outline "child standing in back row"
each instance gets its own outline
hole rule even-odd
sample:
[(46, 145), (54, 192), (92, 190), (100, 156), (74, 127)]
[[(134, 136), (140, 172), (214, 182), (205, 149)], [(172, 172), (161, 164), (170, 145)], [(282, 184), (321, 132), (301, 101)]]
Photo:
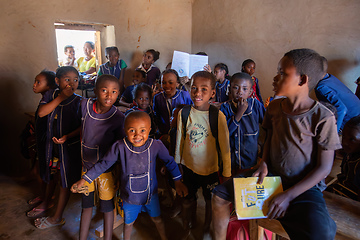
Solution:
[(46, 153), (45, 159), (46, 161), (46, 166), (51, 166), (46, 168), (45, 179), (48, 182), (52, 176), (61, 178), (61, 184), (57, 208), (54, 216), (35, 219), (35, 225), (37, 228), (44, 229), (55, 226), (62, 225), (66, 222), (62, 217), (65, 207), (69, 199), (70, 193), (69, 188), (79, 176), (81, 171), (80, 140), (79, 136), (81, 120), (80, 105), (81, 97), (74, 93), (78, 86), (79, 78), (79, 73), (74, 67), (68, 66), (57, 68), (55, 81), (60, 88), (47, 92), (42, 100), (38, 109), (38, 117), (48, 116), (47, 124)]
[(230, 93), (233, 99), (222, 104), (220, 109), (224, 114), (227, 120), (230, 138), (231, 158), (232, 170), (236, 173), (241, 169), (249, 169), (257, 164), (258, 142), (260, 128), (259, 126), (262, 122), (265, 110), (264, 106), (255, 98), (248, 98), (252, 94), (253, 88), (252, 90), (253, 82), (251, 76), (246, 73), (239, 72), (232, 76), (230, 86)]
[(263, 104), (264, 104), (261, 96), (259, 84), (258, 78), (252, 75), (255, 73), (256, 63), (251, 59), (246, 59), (242, 64), (242, 69), (241, 71), (246, 73), (250, 75), (252, 78), (254, 83), (253, 87), (253, 91), (251, 96), (252, 98), (256, 98), (258, 100)]
[[(270, 175), (281, 177), (284, 191), (273, 198), (269, 205), (268, 219), (278, 219), (291, 239), (334, 239), (336, 232), (336, 224), (330, 217), (322, 193), (326, 186), (323, 179), (331, 172), (334, 156), (334, 150), (341, 148), (334, 115), (330, 110), (320, 103), (315, 101), (309, 97), (309, 93), (323, 76), (323, 69), (321, 56), (313, 50), (307, 49), (295, 49), (285, 54), (278, 64), (278, 87), (285, 98), (274, 100), (268, 107), (263, 122), (263, 127), (267, 131), (262, 160), (258, 168), (251, 176), (258, 177), (258, 184), (262, 183), (265, 176)], [(229, 208), (230, 202), (234, 201), (234, 190), (233, 181), (228, 181), (214, 189), (212, 201), (213, 205), (215, 239), (225, 239), (230, 212)]]
[[(219, 169), (219, 165), (222, 165), (222, 176), (228, 179), (231, 175), (231, 162), (229, 140), (229, 134), (224, 114), (213, 106), (210, 106), (209, 100), (215, 96), (215, 88), (216, 80), (213, 74), (206, 71), (201, 71), (196, 73), (192, 76), (193, 80), (191, 90), (191, 97), (194, 104), (189, 108), (185, 107), (178, 113), (177, 138), (176, 142), (175, 159), (177, 163), (181, 165), (183, 172), (184, 184), (187, 186), (189, 194), (183, 201), (183, 223), (186, 235), (190, 235), (190, 228), (194, 227), (196, 221), (197, 191), (201, 186), (206, 204), (205, 211), (204, 234), (209, 231), (211, 220), (211, 192), (219, 183), (219, 178), (218, 173)], [(186, 120), (183, 112), (190, 110)], [(214, 117), (218, 125), (212, 126)], [(214, 135), (217, 129), (217, 139)], [(210, 108), (215, 108), (215, 111)]]
[(159, 69), (159, 68), (153, 65), (159, 58), (160, 54), (161, 53), (153, 49), (150, 49), (146, 51), (143, 56), (143, 60), (142, 64), (136, 69), (140, 69), (143, 71), (147, 74), (147, 78), (146, 82), (149, 86), (153, 87), (157, 82), (160, 78), (161, 73)]
[(126, 137), (115, 142), (105, 156), (90, 169), (74, 186), (81, 187), (86, 181), (90, 183), (102, 173), (112, 166), (117, 161), (119, 161), (121, 171), (120, 176), (120, 196), (123, 201), (124, 216), (125, 220), (124, 229), (124, 239), (129, 240), (130, 238), (133, 225), (138, 215), (141, 211), (145, 211), (149, 213), (159, 232), (162, 240), (167, 239), (164, 224), (161, 218), (159, 200), (157, 192), (156, 162), (156, 158), (163, 160), (167, 168), (173, 177), (177, 193), (181, 196), (187, 196), (187, 190), (181, 181), (182, 177), (178, 167), (161, 141), (148, 138), (151, 126), (151, 120), (147, 113), (140, 111), (135, 111), (128, 114), (125, 119), (125, 129)]
[[(124, 120), (124, 115), (113, 105), (117, 99), (120, 90), (119, 81), (115, 76), (104, 74), (97, 78), (94, 91), (96, 96), (96, 100), (88, 99), (82, 99), (81, 104), (82, 119), (81, 138), (82, 164), (83, 166), (82, 173), (84, 174), (96, 164), (105, 154), (116, 140), (121, 139), (125, 136), (123, 128)], [(100, 211), (104, 213), (104, 239), (112, 239), (112, 235), (114, 216), (113, 212), (114, 206), (114, 201), (113, 199), (115, 194), (114, 183), (111, 171), (106, 171), (90, 184), (84, 184), (89, 187), (89, 196), (82, 194), (82, 209), (79, 236), (79, 240), (86, 240), (88, 236), (89, 230), (95, 199), (95, 194), (99, 195)]]
[(229, 99), (229, 89), (230, 81), (228, 80), (229, 76), (229, 73), (227, 65), (223, 63), (218, 63), (220, 64), (216, 64), (214, 70), (214, 74), (217, 80), (216, 85), (216, 90), (215, 101), (221, 104)]

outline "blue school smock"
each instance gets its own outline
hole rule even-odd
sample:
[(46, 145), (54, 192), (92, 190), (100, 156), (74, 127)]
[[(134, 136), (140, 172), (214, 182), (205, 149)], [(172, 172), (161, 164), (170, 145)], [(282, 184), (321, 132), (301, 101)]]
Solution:
[(222, 84), (218, 81), (216, 83), (216, 88), (215, 86), (216, 91), (216, 95), (215, 96), (216, 102), (224, 102), (228, 100), (229, 98), (228, 94), (228, 90), (230, 83), (231, 82), (227, 79), (226, 78)]
[(327, 73), (323, 79), (319, 81), (319, 82), (315, 88), (315, 94), (319, 101), (323, 101), (328, 102), (334, 106), (337, 110), (337, 116), (338, 114), (337, 123), (337, 128), (338, 132), (342, 130), (346, 122), (352, 118), (360, 114), (360, 101), (358, 97), (338, 79), (334, 76)]
[(126, 103), (131, 103), (129, 104), (133, 103), (133, 93), (132, 95), (133, 89), (134, 89), (136, 85), (131, 85), (127, 87), (123, 93), (122, 96), (124, 99)]
[(154, 96), (153, 104), (153, 108), (155, 115), (156, 123), (159, 129), (161, 135), (166, 134), (169, 132), (170, 128), (170, 118), (172, 114), (173, 109), (177, 107), (178, 105), (183, 104), (189, 105), (193, 103), (188, 92), (182, 90), (178, 90), (175, 94), (171, 99), (171, 106), (167, 100), (164, 92), (159, 93)]
[[(80, 136), (76, 136), (67, 140), (64, 144), (55, 144), (52, 139), (54, 136), (53, 127), (55, 116), (57, 116), (56, 126), (58, 135), (54, 137), (59, 138), (76, 130), (81, 124), (81, 117), (80, 102), (82, 97), (76, 94), (74, 94), (62, 102), (48, 115), (46, 145), (46, 164), (48, 166), (53, 156), (53, 147), (58, 147), (61, 181), (61, 187), (69, 187), (80, 178), (81, 168), (80, 140)], [(51, 91), (46, 97), (45, 95), (42, 104), (48, 103), (57, 97), (59, 93), (59, 89)], [(47, 183), (50, 179), (50, 168), (46, 167), (46, 173), (45, 180)]]
[(121, 73), (121, 71), (127, 67), (126, 63), (121, 59), (120, 58), (114, 67), (110, 67), (109, 64), (109, 62), (103, 63), (105, 64), (100, 65), (98, 73), (98, 76), (100, 76), (104, 74), (112, 75), (119, 79), (120, 79)]
[(231, 151), (231, 162), (232, 169), (236, 169), (240, 167), (242, 169), (247, 169), (252, 167), (256, 165), (257, 161), (258, 141), (260, 126), (263, 120), (265, 109), (262, 103), (254, 98), (247, 98), (248, 107), (238, 123), (234, 118), (236, 112), (236, 108), (232, 103), (232, 101), (227, 101), (221, 105), (220, 109), (224, 114), (226, 118), (229, 130), (230, 145)]
[(146, 78), (146, 82), (149, 86), (153, 86), (156, 82), (156, 81), (160, 79), (160, 75), (161, 75), (160, 69), (153, 65), (151, 65), (149, 69), (146, 70), (143, 66), (142, 64), (136, 69), (139, 69), (145, 72), (146, 72), (147, 76)]
[(92, 99), (83, 99), (81, 102), (81, 111), (82, 115), (81, 128), (81, 153), (83, 169), (84, 172), (89, 169), (105, 155), (115, 141), (121, 139), (125, 137), (124, 126), (124, 114), (120, 111), (113, 105), (108, 112), (101, 114), (96, 113), (93, 109), (94, 103), (95, 101)]
[(173, 157), (170, 156), (168, 151), (161, 141), (149, 138), (143, 146), (135, 147), (125, 138), (116, 141), (103, 159), (94, 165), (88, 172), (83, 175), (83, 179), (90, 183), (110, 167), (117, 161), (120, 163), (120, 196), (122, 200), (130, 204), (143, 205), (147, 204), (150, 202), (152, 195), (157, 193), (158, 184), (156, 174), (156, 159), (158, 158), (162, 160), (173, 177), (173, 181), (180, 180), (182, 176), (176, 163)]

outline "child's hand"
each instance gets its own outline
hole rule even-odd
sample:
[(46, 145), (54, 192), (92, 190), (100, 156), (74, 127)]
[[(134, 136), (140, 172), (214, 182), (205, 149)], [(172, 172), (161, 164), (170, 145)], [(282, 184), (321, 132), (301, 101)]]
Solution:
[(259, 177), (257, 182), (258, 184), (262, 184), (264, 177), (267, 176), (268, 172), (267, 164), (266, 164), (263, 160), (260, 164), (258, 169), (253, 173), (252, 177)]
[(80, 180), (72, 185), (71, 190), (70, 188), (71, 192), (76, 193), (77, 193), (77, 189), (81, 188), (83, 185), (84, 187), (84, 185), (86, 181), (83, 179)]
[(162, 166), (164, 167), (161, 167), (160, 172), (163, 176), (164, 175), (166, 174), (166, 166)]
[(186, 197), (188, 194), (188, 190), (186, 186), (179, 180), (175, 181), (175, 187), (177, 194), (181, 197)]
[(248, 107), (248, 103), (246, 99), (241, 98), (238, 100), (237, 109), (237, 113), (236, 111), (235, 119), (236, 121), (240, 121), (241, 118)]
[(66, 135), (62, 136), (62, 137), (58, 139), (55, 137), (52, 138), (53, 142), (56, 144), (61, 144), (65, 143), (67, 139), (67, 135)]
[(291, 200), (292, 201), (293, 200), (291, 196), (285, 191), (275, 196), (271, 202), (269, 207), (268, 216), (269, 219), (274, 219), (284, 217), (285, 214)]
[(209, 64), (206, 64), (203, 69), (205, 69), (203, 70), (211, 73), (211, 71), (212, 73), (211, 68)]
[(69, 98), (74, 92), (75, 90), (72, 86), (68, 85), (63, 89), (62, 89), (59, 95), (60, 96), (64, 98), (65, 99)]
[(158, 93), (160, 92), (159, 87), (158, 89), (155, 83), (153, 86), (152, 84), (153, 95), (152, 93), (153, 97)]

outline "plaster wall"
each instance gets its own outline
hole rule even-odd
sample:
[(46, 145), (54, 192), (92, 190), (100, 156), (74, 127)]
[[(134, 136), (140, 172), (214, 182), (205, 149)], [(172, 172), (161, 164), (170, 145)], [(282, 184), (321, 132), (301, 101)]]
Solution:
[(331, 1), (321, 0), (305, 0), (299, 1), (277, 0), (194, 0), (192, 14), (192, 52), (204, 51), (208, 53), (210, 64), (213, 68), (216, 63), (223, 62), (228, 65), (230, 74), (240, 71), (242, 62), (246, 59), (250, 58), (254, 60), (257, 66), (255, 74), (259, 79), (261, 92), (264, 100), (272, 94), (272, 79), (276, 74), (278, 62), (286, 51), (297, 48), (312, 48), (328, 59), (329, 63), (329, 72), (337, 77), (353, 91), (357, 88), (354, 82), (360, 75), (360, 33), (359, 29), (360, 23), (359, 13), (360, 9), (360, 1), (352, 0), (335, 0)]
[(174, 0), (170, 1), (162, 0), (106, 0), (102, 1), (90, 0), (81, 0), (77, 1), (65, 0), (60, 1), (52, 0), (38, 0), (30, 1), (14, 0), (3, 3), (0, 11), (1, 15), (0, 27), (1, 31), (0, 44), (0, 102), (2, 110), (0, 121), (1, 135), (1, 171), (17, 175), (21, 174), (24, 169), (28, 169), (30, 164), (22, 158), (19, 152), (19, 136), (27, 120), (24, 112), (35, 111), (40, 97), (32, 92), (33, 78), (44, 68), (55, 71), (57, 66), (56, 45), (54, 22), (58, 20), (87, 23), (100, 23), (113, 25), (115, 31), (115, 44), (119, 49), (122, 57), (131, 68), (131, 61), (133, 53), (137, 51), (141, 53), (147, 49), (153, 48), (161, 52), (161, 56), (156, 65), (163, 69), (171, 59), (173, 50), (191, 51), (191, 0)]

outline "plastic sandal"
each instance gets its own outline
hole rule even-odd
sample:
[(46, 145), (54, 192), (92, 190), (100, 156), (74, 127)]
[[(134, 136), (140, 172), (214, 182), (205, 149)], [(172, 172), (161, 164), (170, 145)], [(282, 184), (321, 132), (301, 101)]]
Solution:
[(62, 220), (58, 223), (53, 224), (48, 221), (48, 218), (50, 217), (41, 217), (43, 218), (36, 219), (35, 223), (35, 227), (39, 228), (40, 229), (46, 229), (51, 227), (60, 226), (64, 225), (65, 224), (65, 220), (63, 217)]

